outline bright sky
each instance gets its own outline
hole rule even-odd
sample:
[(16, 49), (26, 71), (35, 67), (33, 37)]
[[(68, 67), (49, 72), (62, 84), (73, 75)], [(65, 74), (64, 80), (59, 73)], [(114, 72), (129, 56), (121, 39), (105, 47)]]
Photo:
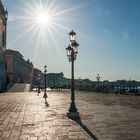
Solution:
[(117, 80), (121, 79), (130, 80), (140, 80), (140, 11), (140, 0), (2, 0), (9, 13), (7, 37), (8, 35), (7, 48), (19, 51), (26, 59), (29, 58), (33, 62), (34, 66), (42, 70), (46, 64), (48, 68), (48, 72), (63, 72), (65, 77), (71, 77), (71, 66), (67, 58), (65, 49), (70, 43), (68, 33), (73, 29), (77, 34), (77, 41), (79, 44), (79, 51), (75, 65), (75, 78), (88, 78), (92, 80), (96, 80), (97, 73), (101, 75), (101, 80)]

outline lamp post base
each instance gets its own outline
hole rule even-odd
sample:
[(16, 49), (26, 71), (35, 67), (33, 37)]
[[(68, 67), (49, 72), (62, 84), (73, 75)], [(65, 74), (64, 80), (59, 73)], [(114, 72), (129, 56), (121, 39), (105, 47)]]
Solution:
[(79, 112), (67, 112), (67, 117), (71, 119), (80, 119), (80, 115)]
[(47, 94), (45, 94), (44, 93), (43, 98), (48, 98)]
[(76, 107), (75, 102), (72, 102), (70, 105), (69, 112), (67, 113), (67, 117), (73, 119), (79, 119), (80, 117), (79, 112), (78, 112)]

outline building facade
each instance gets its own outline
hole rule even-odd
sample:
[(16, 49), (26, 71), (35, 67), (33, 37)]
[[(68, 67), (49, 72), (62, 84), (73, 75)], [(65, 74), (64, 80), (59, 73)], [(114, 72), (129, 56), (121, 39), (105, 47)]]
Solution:
[(7, 78), (8, 80), (7, 84), (14, 83), (30, 83), (31, 81), (33, 70), (33, 65), (28, 59), (27, 61), (23, 58), (22, 54), (21, 54), (17, 51), (12, 50), (8, 49), (5, 54), (6, 66)]
[[(59, 89), (65, 87), (66, 87), (66, 81), (64, 77), (63, 78), (64, 74), (62, 72), (60, 73), (47, 73), (46, 78), (46, 83), (47, 87), (53, 89), (51, 90), (55, 89)], [(34, 69), (32, 80), (33, 87), (38, 87), (38, 85), (42, 88), (44, 88), (45, 78), (45, 77), (44, 73), (37, 69)]]
[(4, 52), (0, 54), (0, 93), (6, 90), (6, 74), (5, 65), (4, 56)]
[(46, 82), (48, 87), (52, 89), (55, 89), (63, 87), (63, 86), (65, 83), (65, 78), (63, 77), (64, 75), (62, 72), (60, 73), (48, 73), (46, 77)]
[(1, 1), (1, 0), (0, 1), (0, 92), (2, 92), (6, 90), (6, 73), (5, 64), (5, 60), (4, 56), (5, 58), (6, 43), (6, 37), (7, 27), (7, 23), (8, 13), (6, 9), (5, 11), (5, 9)]
[(37, 88), (40, 84), (40, 86), (43, 85), (44, 80), (43, 82), (44, 78), (44, 74), (41, 72), (42, 71), (36, 68), (34, 68), (33, 71), (32, 79), (32, 83), (33, 87), (32, 88), (36, 87), (34, 88)]

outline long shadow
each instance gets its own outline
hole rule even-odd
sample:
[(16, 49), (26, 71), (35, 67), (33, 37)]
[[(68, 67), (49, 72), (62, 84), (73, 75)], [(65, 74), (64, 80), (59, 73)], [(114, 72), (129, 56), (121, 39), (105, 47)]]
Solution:
[(80, 117), (79, 118), (73, 119), (71, 119), (81, 126), (86, 133), (92, 138), (94, 139), (92, 140), (99, 140), (87, 127), (83, 124)]
[(49, 107), (49, 104), (46, 100), (45, 103), (46, 107)]

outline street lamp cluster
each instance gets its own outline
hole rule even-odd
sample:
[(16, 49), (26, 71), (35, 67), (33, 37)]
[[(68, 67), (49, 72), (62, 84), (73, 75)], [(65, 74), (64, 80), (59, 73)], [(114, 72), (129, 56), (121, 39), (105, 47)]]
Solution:
[(69, 38), (71, 43), (66, 49), (67, 54), (69, 61), (70, 63), (71, 61), (71, 104), (69, 110), (69, 112), (67, 114), (68, 117), (73, 119), (75, 118), (79, 118), (79, 112), (77, 110), (75, 103), (75, 95), (74, 90), (75, 90), (74, 75), (74, 62), (76, 59), (76, 57), (78, 53), (78, 47), (79, 45), (76, 41), (76, 33), (72, 30), (69, 34)]
[[(77, 119), (77, 118), (79, 119), (80, 118), (79, 113), (76, 107), (75, 102), (75, 96), (74, 89), (75, 91), (74, 75), (74, 62), (76, 59), (76, 57), (78, 53), (78, 48), (79, 44), (76, 41), (76, 33), (72, 30), (69, 34), (70, 41), (71, 43), (66, 49), (67, 54), (69, 61), (70, 63), (71, 61), (71, 102), (70, 106), (69, 111), (67, 114), (68, 117), (72, 119)], [(46, 64), (44, 67), (44, 93), (43, 98), (45, 98), (45, 103), (47, 103), (47, 97), (48, 97), (46, 93), (46, 87), (47, 89), (46, 84), (47, 68)]]

